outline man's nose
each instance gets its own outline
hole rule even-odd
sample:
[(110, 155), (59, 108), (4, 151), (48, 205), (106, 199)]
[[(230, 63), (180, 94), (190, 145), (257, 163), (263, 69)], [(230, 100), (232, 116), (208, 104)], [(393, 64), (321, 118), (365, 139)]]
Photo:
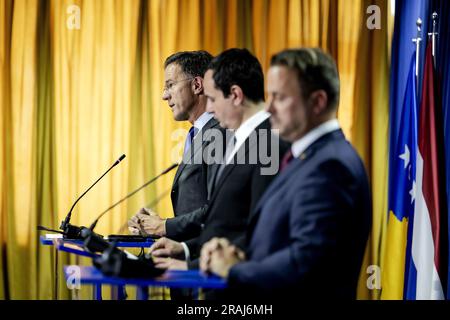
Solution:
[(275, 112), (275, 109), (273, 105), (273, 99), (269, 98), (267, 102), (266, 103), (266, 108), (265, 106), (266, 111), (272, 114)]
[(210, 113), (214, 113), (214, 109), (212, 103), (208, 101), (206, 105), (206, 111)]

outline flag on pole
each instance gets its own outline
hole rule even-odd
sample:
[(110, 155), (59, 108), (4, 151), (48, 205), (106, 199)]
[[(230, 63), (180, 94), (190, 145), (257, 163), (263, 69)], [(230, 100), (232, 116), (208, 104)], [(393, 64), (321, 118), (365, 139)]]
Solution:
[[(435, 70), (437, 74), (438, 82), (438, 86), (442, 94), (440, 95), (441, 109), (443, 113), (444, 138), (446, 169), (446, 175), (447, 207), (449, 207), (450, 199), (450, 54), (450, 1), (435, 1), (433, 10), (438, 13), (437, 36), (436, 66)], [(450, 299), (450, 281), (447, 280), (447, 299)], [(446, 209), (448, 213), (447, 217), (450, 221), (450, 210)], [(447, 279), (450, 279), (450, 273), (447, 271)], [(450, 224), (448, 223), (447, 231), (450, 230)], [(447, 267), (450, 269), (450, 259)], [(450, 243), (450, 237), (447, 242)]]
[(405, 299), (445, 299), (445, 293), (447, 286), (448, 250), (447, 213), (444, 152), (443, 131), (443, 119), (438, 101), (439, 93), (436, 85), (431, 43), (428, 43), (425, 61), (422, 95), (419, 120), (417, 158), (416, 163), (415, 202), (414, 215), (411, 220), (412, 226), (412, 234), (410, 246), (411, 252), (406, 254), (412, 258), (406, 266), (408, 270), (405, 281)]
[(415, 74), (416, 66), (416, 53), (414, 52), (410, 60), (410, 65), (401, 113), (400, 129), (397, 133), (392, 129), (390, 135), (397, 135), (391, 138), (391, 142), (389, 155), (390, 159), (388, 195), (388, 220), (386, 245), (382, 275), (382, 288), (381, 299), (403, 299), (407, 245), (408, 220), (414, 214), (414, 195), (416, 167), (415, 168), (417, 141), (417, 119), (416, 78)]

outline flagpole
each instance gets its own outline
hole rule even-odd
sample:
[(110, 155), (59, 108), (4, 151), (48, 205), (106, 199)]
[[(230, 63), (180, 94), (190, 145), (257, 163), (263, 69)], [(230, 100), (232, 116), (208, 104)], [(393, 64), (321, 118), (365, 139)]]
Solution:
[(420, 49), (420, 42), (422, 41), (421, 34), (422, 21), (419, 17), (416, 22), (417, 30), (417, 34), (416, 38), (413, 38), (412, 40), (416, 45), (416, 78), (418, 84), (419, 69), (419, 65)]
[(427, 36), (431, 36), (432, 44), (432, 52), (434, 67), (436, 64), (436, 36), (439, 34), (436, 32), (436, 28), (438, 15), (435, 11), (432, 15), (433, 26), (432, 27), (432, 32), (427, 34), (429, 35)]

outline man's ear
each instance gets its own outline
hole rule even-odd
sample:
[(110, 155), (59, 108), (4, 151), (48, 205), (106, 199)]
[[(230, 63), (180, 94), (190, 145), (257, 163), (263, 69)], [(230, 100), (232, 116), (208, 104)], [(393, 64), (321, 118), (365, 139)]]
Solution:
[(234, 106), (241, 106), (244, 100), (244, 95), (242, 89), (237, 85), (232, 85), (230, 89), (230, 96), (232, 99), (232, 101)]
[(314, 114), (319, 115), (323, 113), (327, 108), (328, 102), (328, 98), (327, 93), (323, 90), (319, 90), (312, 92), (309, 98), (309, 100), (312, 106), (312, 110)]
[(202, 78), (197, 76), (193, 78), (192, 84), (194, 92), (194, 94), (203, 94), (204, 89), (203, 84), (203, 80)]

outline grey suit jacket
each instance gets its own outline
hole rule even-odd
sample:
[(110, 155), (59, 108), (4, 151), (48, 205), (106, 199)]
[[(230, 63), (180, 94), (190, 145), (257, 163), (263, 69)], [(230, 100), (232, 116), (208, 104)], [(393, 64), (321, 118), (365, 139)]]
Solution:
[(166, 236), (177, 241), (183, 241), (191, 239), (199, 235), (206, 216), (207, 208), (207, 204), (211, 194), (214, 182), (214, 178), (218, 165), (205, 159), (208, 154), (207, 150), (212, 147), (217, 140), (218, 135), (224, 136), (225, 130), (219, 126), (218, 122), (212, 118), (195, 137), (190, 150), (184, 156), (175, 176), (172, 188), (171, 195), (172, 204), (175, 217), (166, 220)]

